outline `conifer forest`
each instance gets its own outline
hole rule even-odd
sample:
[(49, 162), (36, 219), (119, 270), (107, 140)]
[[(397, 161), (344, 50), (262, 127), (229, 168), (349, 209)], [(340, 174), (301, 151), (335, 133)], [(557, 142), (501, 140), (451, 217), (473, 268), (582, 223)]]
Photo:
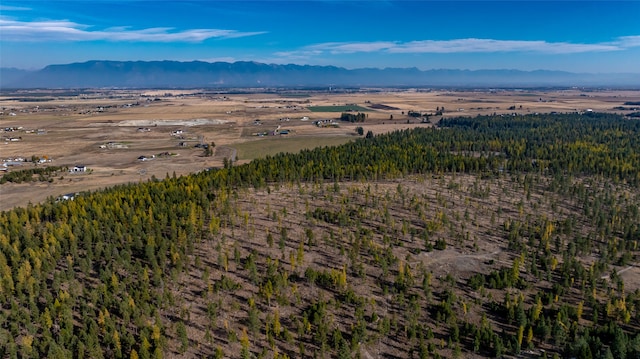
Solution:
[(616, 114), (577, 113), (443, 118), (437, 125), (363, 137), (343, 145), (268, 156), (239, 166), (228, 160), (223, 167), (184, 176), (173, 175), (79, 194), (72, 200), (56, 199), (0, 212), (0, 358), (354, 358), (640, 358), (640, 121)]

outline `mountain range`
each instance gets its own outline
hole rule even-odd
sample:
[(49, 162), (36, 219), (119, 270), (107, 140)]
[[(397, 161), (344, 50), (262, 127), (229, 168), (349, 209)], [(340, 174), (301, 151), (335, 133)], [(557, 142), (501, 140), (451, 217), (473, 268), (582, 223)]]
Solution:
[(0, 89), (21, 88), (216, 88), (247, 87), (327, 87), (331, 86), (352, 87), (561, 87), (617, 87), (640, 88), (640, 74), (611, 73), (607, 74), (594, 74), (541, 70), (532, 71), (510, 70), (468, 70), (446, 69), (422, 70), (415, 68), (371, 68), (349, 69), (333, 66), (285, 65), (250, 62), (208, 62), (196, 61), (188, 62), (166, 61), (103, 61), (96, 60), (80, 63), (50, 65), (40, 70), (30, 71), (11, 68), (0, 68)]

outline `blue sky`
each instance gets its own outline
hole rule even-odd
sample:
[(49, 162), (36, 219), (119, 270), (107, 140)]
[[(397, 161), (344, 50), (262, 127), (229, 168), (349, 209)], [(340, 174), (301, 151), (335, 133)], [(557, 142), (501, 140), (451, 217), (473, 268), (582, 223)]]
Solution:
[(123, 0), (21, 1), (2, 0), (0, 4), (0, 66), (37, 70), (47, 65), (100, 60), (252, 61), (283, 64), (333, 65), (349, 68), (372, 67), (416, 67), (422, 69), (485, 69), (556, 70), (597, 73), (624, 72), (640, 73), (640, 1), (471, 1), (269, 1), (127, 1)]

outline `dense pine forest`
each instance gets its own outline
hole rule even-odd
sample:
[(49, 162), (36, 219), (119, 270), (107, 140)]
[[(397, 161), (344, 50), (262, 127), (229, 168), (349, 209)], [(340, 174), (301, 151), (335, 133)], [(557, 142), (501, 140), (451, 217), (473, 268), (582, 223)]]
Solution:
[(520, 356), (640, 359), (640, 247), (640, 121), (605, 113), (443, 118), (435, 128), (419, 128), (363, 138), (344, 145), (271, 156), (238, 166), (226, 160), (225, 167), (183, 177), (172, 176), (76, 196), (74, 200), (46, 202), (0, 213), (0, 358), (157, 358), (168, 357), (259, 358), (448, 358)]

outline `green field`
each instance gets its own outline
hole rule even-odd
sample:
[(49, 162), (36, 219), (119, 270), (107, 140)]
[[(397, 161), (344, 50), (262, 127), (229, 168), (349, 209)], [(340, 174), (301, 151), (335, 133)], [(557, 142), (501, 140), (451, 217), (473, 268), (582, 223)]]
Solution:
[(357, 112), (368, 112), (372, 111), (371, 109), (364, 107), (356, 105), (342, 105), (338, 106), (311, 106), (307, 108), (312, 112), (350, 112), (348, 111)]
[(233, 146), (237, 151), (237, 156), (239, 160), (252, 160), (258, 158), (263, 158), (268, 155), (274, 155), (281, 152), (296, 153), (303, 149), (309, 149), (319, 147), (340, 145), (346, 143), (355, 139), (357, 137), (324, 137), (320, 136), (316, 137), (291, 137), (285, 138), (278, 136), (264, 138), (254, 141), (242, 143)]

